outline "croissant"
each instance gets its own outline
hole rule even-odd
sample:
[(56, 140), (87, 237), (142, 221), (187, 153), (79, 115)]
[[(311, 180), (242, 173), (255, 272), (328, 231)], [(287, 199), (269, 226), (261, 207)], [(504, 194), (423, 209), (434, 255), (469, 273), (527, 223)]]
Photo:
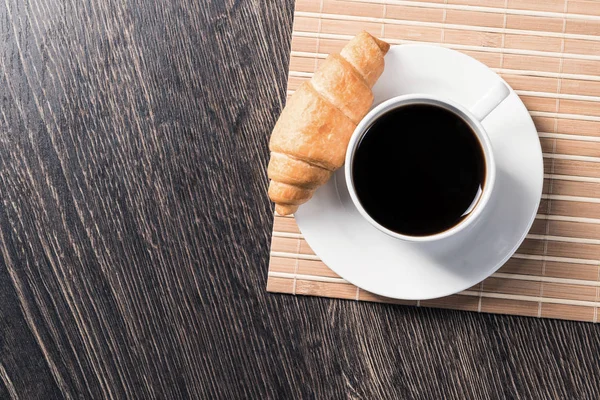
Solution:
[(335, 170), (343, 165), (349, 140), (357, 125), (370, 109), (373, 101), (372, 87), (384, 70), (384, 57), (389, 49), (389, 44), (374, 37), (366, 32), (361, 32), (346, 45), (339, 54), (329, 56), (314, 74), (311, 80), (302, 84), (291, 97), (274, 127), (270, 141), (271, 158), (268, 167), (268, 175), (270, 182), (268, 191), (270, 199), (276, 203), (276, 212), (281, 215), (291, 214), (311, 198), (316, 189), (327, 181)]

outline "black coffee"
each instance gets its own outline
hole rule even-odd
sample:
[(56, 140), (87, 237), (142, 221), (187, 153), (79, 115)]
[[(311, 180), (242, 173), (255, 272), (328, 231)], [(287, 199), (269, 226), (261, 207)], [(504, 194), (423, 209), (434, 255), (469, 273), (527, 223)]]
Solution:
[(360, 202), (368, 214), (381, 225), (397, 233), (414, 236), (426, 236), (442, 232), (456, 225), (470, 214), (483, 190), (485, 175), (485, 160), (481, 145), (472, 129), (461, 117), (441, 107), (425, 104), (417, 104), (398, 107), (381, 116), (367, 131), (361, 140), (355, 153), (352, 168), (356, 192)]

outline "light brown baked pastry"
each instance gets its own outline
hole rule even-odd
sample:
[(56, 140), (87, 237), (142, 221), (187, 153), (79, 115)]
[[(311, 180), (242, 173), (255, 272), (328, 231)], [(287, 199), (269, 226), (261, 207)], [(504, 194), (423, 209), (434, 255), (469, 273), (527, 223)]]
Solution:
[(384, 69), (384, 56), (389, 49), (389, 45), (366, 32), (361, 32), (348, 43), (339, 54), (329, 56), (316, 72), (310, 81), (302, 84), (289, 100), (274, 128), (270, 142), (271, 157), (268, 168), (268, 176), (271, 180), (269, 187), (269, 196), (276, 204), (277, 213), (283, 215), (294, 213), (299, 206), (310, 199), (317, 187), (325, 183), (334, 171), (343, 165), (348, 142), (355, 128), (371, 107), (373, 100), (372, 88)]

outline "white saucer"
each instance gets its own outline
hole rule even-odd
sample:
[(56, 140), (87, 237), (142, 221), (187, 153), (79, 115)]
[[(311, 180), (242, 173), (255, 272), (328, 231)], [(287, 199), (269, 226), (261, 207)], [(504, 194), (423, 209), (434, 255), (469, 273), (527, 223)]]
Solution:
[[(318, 190), (310, 201), (299, 208), (295, 215), (298, 224), (307, 242), (328, 267), (353, 284), (372, 293), (392, 298), (418, 300), (441, 297), (462, 291), (478, 283), (493, 273), (509, 259), (523, 241), (534, 220), (541, 197), (543, 181), (543, 162), (540, 144), (535, 127), (525, 106), (512, 89), (510, 96), (484, 120), (483, 124), (491, 140), (497, 164), (496, 185), (492, 199), (479, 220), (457, 236), (431, 243), (409, 243), (390, 237), (369, 224), (359, 213), (351, 201), (346, 186), (343, 168), (337, 171), (329, 182)], [(483, 64), (461, 53), (446, 48), (424, 45), (403, 45), (392, 47), (385, 59), (385, 71), (373, 90), (375, 97), (374, 106), (392, 97), (413, 93), (423, 93), (446, 97), (468, 108), (481, 98), (500, 77)]]

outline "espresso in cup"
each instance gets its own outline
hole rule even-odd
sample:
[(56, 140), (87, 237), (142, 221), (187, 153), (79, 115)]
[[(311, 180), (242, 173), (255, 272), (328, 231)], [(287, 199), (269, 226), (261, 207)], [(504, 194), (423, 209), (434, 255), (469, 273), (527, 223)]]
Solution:
[(474, 130), (461, 116), (446, 108), (433, 104), (412, 103), (394, 108), (379, 116), (367, 129), (356, 147), (351, 168), (353, 183), (357, 198), (367, 214), (380, 225), (398, 234), (417, 237), (434, 235), (445, 231), (457, 225), (469, 216), (476, 206), (485, 186), (486, 164), (483, 148)]

